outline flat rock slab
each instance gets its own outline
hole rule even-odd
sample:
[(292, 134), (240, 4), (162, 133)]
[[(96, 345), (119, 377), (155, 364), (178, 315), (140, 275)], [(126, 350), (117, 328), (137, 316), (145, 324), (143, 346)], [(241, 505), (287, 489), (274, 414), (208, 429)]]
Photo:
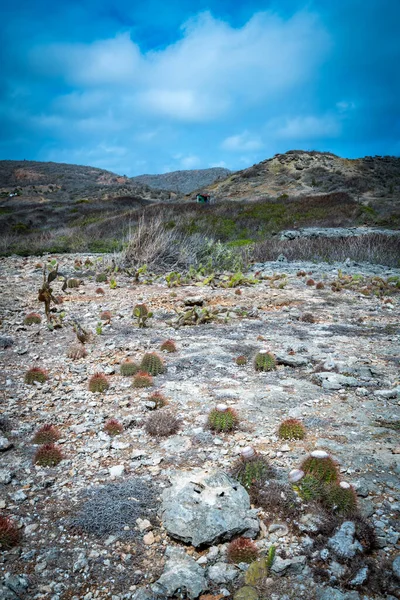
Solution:
[(219, 542), (227, 541), (238, 535), (249, 537), (255, 537), (259, 530), (259, 523), (257, 517), (257, 511), (250, 509), (250, 501), (247, 491), (235, 480), (223, 472), (218, 471), (210, 473), (204, 470), (194, 470), (196, 471), (179, 473), (171, 478), (172, 486), (162, 493), (161, 519), (169, 535), (174, 538), (197, 547), (214, 545)]

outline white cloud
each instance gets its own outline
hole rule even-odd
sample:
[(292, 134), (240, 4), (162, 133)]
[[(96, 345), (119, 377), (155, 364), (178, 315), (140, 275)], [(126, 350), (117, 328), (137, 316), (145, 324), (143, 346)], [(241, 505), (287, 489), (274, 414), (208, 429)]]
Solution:
[(323, 59), (329, 47), (329, 38), (315, 16), (306, 12), (301, 12), (286, 21), (269, 12), (256, 13), (243, 27), (235, 28), (207, 12), (199, 14), (183, 26), (181, 39), (161, 50), (143, 53), (127, 33), (88, 44), (55, 44), (35, 48), (30, 54), (30, 65), (44, 77), (58, 78), (73, 86), (80, 86), (80, 90), (63, 99), (69, 106), (69, 110), (79, 110), (81, 104), (93, 109), (93, 102), (100, 109), (111, 103), (125, 108), (124, 116), (143, 114), (170, 118), (179, 121), (208, 122), (243, 109), (262, 105), (266, 107), (279, 94), (310, 79), (316, 67)]
[(238, 152), (260, 150), (263, 146), (261, 139), (257, 136), (252, 136), (246, 131), (241, 134), (234, 135), (227, 138), (221, 143), (221, 148), (230, 151)]
[(301, 117), (288, 118), (282, 126), (273, 126), (272, 129), (275, 129), (274, 136), (279, 139), (299, 140), (300, 141), (305, 140), (337, 137), (341, 131), (341, 125), (338, 120), (331, 116), (325, 116), (321, 117), (313, 116), (299, 116)]

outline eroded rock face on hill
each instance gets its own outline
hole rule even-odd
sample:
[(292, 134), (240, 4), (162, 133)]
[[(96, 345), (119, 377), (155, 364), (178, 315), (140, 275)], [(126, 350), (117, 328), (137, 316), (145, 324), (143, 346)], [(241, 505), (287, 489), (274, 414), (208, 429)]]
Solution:
[[(239, 588), (247, 588), (237, 598), (255, 597), (254, 572), (263, 572), (263, 562), (249, 571), (245, 563), (230, 561), (229, 536), (251, 535), (262, 560), (275, 545), (276, 559), (263, 591), (265, 597), (332, 598), (363, 600), (394, 599), (398, 595), (400, 486), (399, 398), (399, 269), (370, 265), (275, 262), (252, 265), (260, 281), (248, 287), (230, 288), (189, 285), (168, 288), (164, 276), (144, 284), (118, 270), (112, 274), (116, 282), (96, 282), (94, 275), (112, 263), (97, 262), (97, 256), (56, 255), (61, 272), (83, 282), (62, 292), (62, 281), (53, 280), (54, 294), (62, 296), (62, 304), (54, 305), (57, 328), (47, 328), (43, 307), (37, 300), (45, 257), (0, 259), (0, 296), (1, 338), (13, 341), (0, 346), (0, 438), (0, 512), (16, 526), (15, 544), (0, 553), (0, 595), (11, 600), (22, 598), (106, 600), (160, 600), (179, 596), (195, 598), (200, 594), (234, 598)], [(321, 507), (299, 495), (298, 482), (288, 481), (315, 449), (332, 457), (338, 477), (358, 514), (339, 513), (332, 502), (327, 520)], [(245, 491), (231, 478), (244, 449), (249, 446), (272, 467), (258, 489)], [(153, 388), (134, 387), (132, 377), (121, 374), (121, 364), (128, 360), (133, 372), (148, 352), (159, 353), (165, 365), (162, 373), (153, 376)], [(47, 466), (33, 462), (40, 445), (32, 443), (36, 432), (51, 424), (56, 430), (61, 463)], [(173, 328), (168, 324), (195, 299), (219, 316), (206, 324)], [(238, 426), (231, 431), (212, 432), (208, 424), (209, 411), (221, 403), (238, 414)], [(174, 416), (172, 436), (153, 436), (146, 425), (164, 399), (168, 404), (163, 414)], [(299, 419), (306, 432), (304, 439), (280, 439), (277, 430), (285, 419)], [(255, 371), (254, 360), (260, 349), (274, 354), (277, 363), (269, 371)], [(77, 356), (68, 350), (76, 341), (73, 318), (91, 335)], [(141, 329), (132, 315), (134, 305), (145, 303), (154, 314)], [(42, 382), (25, 383), (25, 373), (34, 366), (46, 371), (48, 378)], [(109, 388), (94, 392), (88, 390), (90, 378), (96, 373), (104, 374)], [(36, 312), (42, 317), (41, 323), (25, 324), (26, 314)], [(161, 345), (172, 338), (177, 352), (161, 352)], [(77, 271), (74, 260), (94, 263)]]

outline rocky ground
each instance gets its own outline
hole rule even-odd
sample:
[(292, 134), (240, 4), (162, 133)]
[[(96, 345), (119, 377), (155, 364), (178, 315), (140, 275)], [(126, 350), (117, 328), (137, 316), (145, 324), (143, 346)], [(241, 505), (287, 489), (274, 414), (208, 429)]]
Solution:
[[(94, 275), (105, 267), (95, 259), (82, 273), (74, 267), (75, 256), (57, 256), (61, 272), (81, 280), (80, 287), (61, 292), (61, 281), (53, 282), (54, 294), (64, 297), (53, 316), (62, 314), (63, 327), (49, 330), (37, 297), (42, 278), (43, 259), (14, 257), (1, 259), (0, 299), (1, 335), (0, 505), (2, 516), (10, 517), (22, 536), (18, 545), (0, 551), (1, 599), (35, 598), (56, 600), (104, 598), (145, 600), (167, 598), (246, 598), (364, 600), (398, 597), (400, 572), (399, 411), (399, 270), (376, 266), (278, 263), (253, 266), (261, 280), (255, 285), (233, 288), (186, 286), (168, 288), (163, 278), (149, 283), (137, 283), (120, 272), (115, 275), (117, 287), (96, 283)], [(296, 517), (251, 505), (246, 490), (227, 476), (243, 448), (250, 445), (271, 462), (278, 481), (287, 486), (288, 476), (313, 449), (326, 450), (340, 463), (340, 478), (355, 487), (360, 511), (375, 530), (376, 542), (371, 551), (356, 538), (354, 521), (342, 519), (325, 538), (316, 508), (298, 499)], [(262, 558), (275, 545), (277, 558), (264, 583), (268, 592), (244, 585), (247, 565), (227, 562), (228, 539), (242, 533), (254, 538)], [(132, 388), (132, 378), (120, 375), (120, 363), (128, 358), (139, 361), (149, 350), (163, 354), (167, 372), (154, 378), (154, 388)], [(32, 462), (38, 446), (32, 443), (33, 434), (46, 423), (56, 425), (62, 436), (57, 442), (65, 458), (55, 467), (39, 467)], [(180, 431), (164, 438), (150, 436), (144, 428), (155, 406), (148, 398), (156, 388), (167, 397), (169, 414), (180, 419)], [(217, 321), (176, 329), (170, 325), (178, 310), (196, 302), (219, 312)], [(237, 411), (240, 421), (235, 432), (215, 434), (207, 428), (208, 412), (221, 401)], [(304, 440), (284, 441), (277, 436), (278, 425), (289, 416), (300, 419), (308, 432)], [(92, 333), (85, 358), (74, 360), (66, 354), (76, 340), (71, 318)], [(259, 350), (270, 350), (277, 358), (277, 369), (269, 372), (256, 372), (252, 361)], [(155, 313), (146, 327), (139, 329), (131, 311), (141, 301)], [(110, 388), (103, 393), (88, 391), (88, 380), (96, 371), (106, 374)], [(25, 372), (34, 365), (48, 371), (47, 383), (24, 384)], [(120, 435), (111, 437), (103, 429), (108, 419), (116, 419), (125, 427)], [(42, 316), (42, 324), (24, 325), (24, 316), (34, 310)], [(174, 339), (177, 353), (160, 353), (163, 340)], [(96, 333), (101, 312), (107, 309), (113, 317)], [(234, 359), (245, 354), (249, 363), (239, 367)], [(100, 284), (105, 295), (95, 293)]]

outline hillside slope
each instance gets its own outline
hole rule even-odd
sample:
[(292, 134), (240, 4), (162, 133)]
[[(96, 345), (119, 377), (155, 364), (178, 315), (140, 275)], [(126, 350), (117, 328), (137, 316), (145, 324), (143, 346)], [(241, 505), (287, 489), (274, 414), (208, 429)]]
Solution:
[(310, 195), (337, 192), (347, 192), (359, 200), (367, 202), (385, 199), (400, 200), (400, 158), (388, 156), (365, 157), (358, 159), (347, 159), (328, 153), (297, 151), (290, 151), (284, 154), (279, 154), (241, 171), (233, 173), (227, 178), (208, 187), (216, 200), (254, 200), (267, 197), (278, 197), (284, 194), (291, 196)]
[(131, 178), (131, 181), (146, 185), (153, 189), (173, 191), (179, 193), (188, 194), (202, 187), (210, 185), (217, 181), (223, 180), (232, 173), (229, 169), (216, 167), (214, 168), (195, 170), (183, 170), (157, 175), (142, 175)]

